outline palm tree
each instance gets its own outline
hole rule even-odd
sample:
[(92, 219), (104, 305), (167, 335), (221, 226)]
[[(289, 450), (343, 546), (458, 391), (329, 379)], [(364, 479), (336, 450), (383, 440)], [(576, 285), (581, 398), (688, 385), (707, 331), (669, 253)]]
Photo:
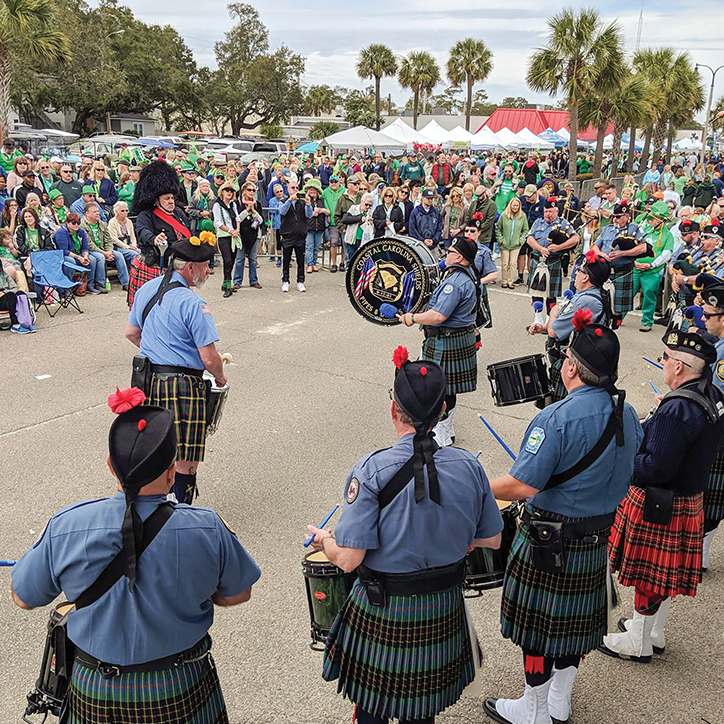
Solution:
[(310, 87), (306, 95), (305, 104), (308, 111), (312, 116), (317, 116), (324, 112), (330, 113), (339, 101), (339, 98), (333, 89), (326, 85), (315, 85)]
[(413, 127), (417, 130), (417, 123), (420, 94), (430, 94), (440, 79), (440, 70), (433, 56), (425, 51), (413, 51), (407, 57), (403, 59), (400, 67), (398, 79), (401, 86), (410, 89), (414, 93), (413, 110)]
[(472, 38), (468, 38), (459, 41), (452, 47), (447, 65), (447, 77), (454, 86), (460, 86), (463, 82), (467, 82), (466, 119), (466, 130), (470, 131), (470, 123), (473, 87), (476, 82), (484, 82), (493, 68), (492, 52), (483, 41)]
[[(678, 52), (669, 46), (655, 49), (647, 49), (637, 52), (634, 58), (634, 67), (648, 79), (654, 114), (651, 125), (647, 128), (646, 139), (649, 143), (653, 140), (654, 162), (656, 164), (663, 153), (663, 146), (670, 120), (676, 117), (689, 116), (704, 105), (704, 92), (698, 75), (692, 66), (688, 52)], [(644, 169), (648, 160), (649, 148), (647, 143), (643, 152), (641, 165)]]
[(553, 95), (562, 92), (569, 115), (570, 137), (570, 149), (569, 178), (576, 174), (578, 115), (580, 102), (603, 74), (611, 78), (620, 77), (623, 71), (623, 38), (621, 26), (615, 22), (604, 26), (598, 12), (593, 9), (565, 9), (548, 20), (548, 41), (546, 46), (535, 51), (529, 63), (527, 82), (532, 89), (541, 92), (546, 91)]
[(362, 79), (374, 78), (375, 86), (375, 105), (376, 129), (379, 130), (381, 125), (380, 104), (380, 82), (382, 77), (394, 76), (397, 72), (397, 59), (390, 48), (382, 44), (372, 44), (360, 52), (356, 68), (358, 76)]
[(13, 51), (17, 48), (26, 62), (46, 63), (51, 62), (61, 63), (65, 60), (69, 52), (69, 45), (65, 34), (57, 28), (61, 25), (56, 20), (53, 0), (0, 0), (0, 131), (3, 137), (7, 136), (9, 129), (10, 88), (13, 71), (12, 64)]

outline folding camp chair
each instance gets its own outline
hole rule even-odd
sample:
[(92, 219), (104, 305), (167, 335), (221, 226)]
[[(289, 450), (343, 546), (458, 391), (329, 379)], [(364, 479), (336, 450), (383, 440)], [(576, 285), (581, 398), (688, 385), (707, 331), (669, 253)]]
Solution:
[[(89, 273), (89, 268), (75, 264), (68, 260), (64, 260), (63, 250), (42, 250), (31, 252), (30, 256), (33, 275), (33, 283), (37, 292), (35, 303), (36, 310), (43, 306), (52, 319), (60, 309), (72, 307), (82, 314), (83, 310), (79, 306), (76, 295), (75, 290), (82, 282), (72, 281), (64, 274), (63, 268), (69, 269), (74, 272)], [(56, 309), (50, 308), (59, 305)]]

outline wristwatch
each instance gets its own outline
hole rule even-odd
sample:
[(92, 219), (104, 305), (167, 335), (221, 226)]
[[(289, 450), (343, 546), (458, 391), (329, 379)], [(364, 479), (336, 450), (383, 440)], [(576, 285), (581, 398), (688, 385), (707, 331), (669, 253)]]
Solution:
[(414, 313), (413, 313), (410, 315), (411, 319), (411, 324), (413, 325), (415, 324), (414, 317)]

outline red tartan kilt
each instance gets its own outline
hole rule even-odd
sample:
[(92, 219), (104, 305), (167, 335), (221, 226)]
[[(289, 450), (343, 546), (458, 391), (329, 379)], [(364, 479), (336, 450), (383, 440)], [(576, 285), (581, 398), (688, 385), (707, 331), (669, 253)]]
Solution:
[(142, 259), (141, 255), (137, 255), (131, 263), (129, 273), (129, 281), (127, 299), (129, 310), (132, 306), (136, 293), (140, 287), (148, 281), (160, 275), (161, 271), (160, 266), (148, 266)]
[(619, 570), (619, 581), (622, 585), (643, 588), (665, 597), (680, 595), (695, 596), (697, 587), (701, 580), (703, 529), (703, 493), (682, 497), (675, 497), (671, 521), (667, 526), (648, 523), (643, 520), (644, 502), (644, 490), (631, 485), (628, 495), (619, 506), (609, 540), (609, 554), (612, 570)]

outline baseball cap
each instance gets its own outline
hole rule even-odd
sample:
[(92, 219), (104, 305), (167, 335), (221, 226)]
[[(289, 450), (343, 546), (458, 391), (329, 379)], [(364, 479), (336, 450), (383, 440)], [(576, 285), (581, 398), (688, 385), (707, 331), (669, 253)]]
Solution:
[(431, 189), (424, 189), (422, 193), (422, 197), (425, 198), (434, 198), (434, 191)]
[(524, 193), (525, 196), (531, 196), (535, 194), (537, 194), (537, 187), (533, 184), (529, 184), (525, 186)]
[(339, 177), (336, 175), (332, 175), (329, 179), (330, 182), (337, 182), (339, 181)]

